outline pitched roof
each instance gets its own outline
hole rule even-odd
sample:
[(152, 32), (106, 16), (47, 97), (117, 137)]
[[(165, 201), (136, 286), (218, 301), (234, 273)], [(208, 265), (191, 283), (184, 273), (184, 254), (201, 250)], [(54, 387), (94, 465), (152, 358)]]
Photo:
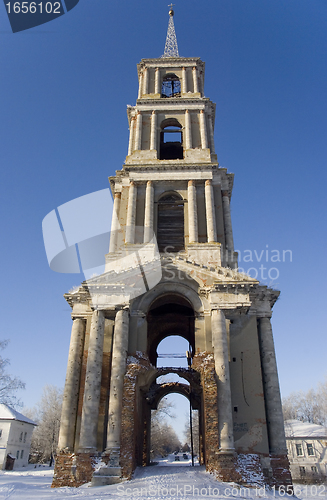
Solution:
[(15, 420), (27, 423), (34, 425), (38, 425), (37, 424), (17, 411), (5, 404), (0, 404), (0, 420)]
[(315, 438), (322, 437), (327, 438), (327, 428), (321, 425), (314, 424), (306, 422), (302, 422), (297, 420), (286, 420), (285, 423), (285, 434), (287, 438), (295, 438), (299, 437), (304, 438), (310, 437), (311, 438)]

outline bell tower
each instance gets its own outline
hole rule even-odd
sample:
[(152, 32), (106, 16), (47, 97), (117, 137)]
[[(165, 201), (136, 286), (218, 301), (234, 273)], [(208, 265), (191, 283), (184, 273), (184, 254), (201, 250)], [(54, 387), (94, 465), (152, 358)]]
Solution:
[[(150, 465), (151, 413), (164, 395), (174, 391), (184, 395), (199, 413), (200, 463), (223, 481), (250, 482), (249, 467), (264, 481), (277, 485), (291, 484), (287, 454), (275, 353), (270, 318), (279, 293), (237, 271), (237, 255), (234, 251), (230, 206), (234, 175), (218, 165), (214, 142), (215, 104), (204, 94), (204, 63), (198, 58), (179, 56), (171, 7), (164, 56), (153, 59), (143, 59), (137, 66), (139, 87), (136, 104), (127, 108), (129, 127), (128, 153), (122, 169), (109, 179), (114, 201), (109, 251), (106, 256), (105, 272), (86, 281), (76, 290), (64, 296), (72, 308), (73, 321), (57, 458), (53, 486), (79, 485), (89, 481), (96, 485), (109, 484), (131, 477), (136, 467)], [(182, 336), (189, 344), (189, 368), (157, 367), (158, 345), (164, 338)], [(160, 384), (160, 377), (170, 373), (178, 374), (184, 383)]]

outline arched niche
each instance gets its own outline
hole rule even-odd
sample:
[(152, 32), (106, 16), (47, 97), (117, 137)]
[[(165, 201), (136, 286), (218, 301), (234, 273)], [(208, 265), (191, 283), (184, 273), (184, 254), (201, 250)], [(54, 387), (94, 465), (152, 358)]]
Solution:
[(147, 315), (147, 324), (148, 322), (147, 335), (148, 355), (151, 363), (156, 367), (157, 361), (157, 347), (162, 340), (168, 337), (177, 335), (184, 338), (189, 344), (191, 353), (194, 353), (195, 347), (195, 338), (194, 334), (195, 330), (195, 319), (194, 310), (191, 304), (185, 297), (173, 293), (163, 295), (154, 300), (149, 309)]

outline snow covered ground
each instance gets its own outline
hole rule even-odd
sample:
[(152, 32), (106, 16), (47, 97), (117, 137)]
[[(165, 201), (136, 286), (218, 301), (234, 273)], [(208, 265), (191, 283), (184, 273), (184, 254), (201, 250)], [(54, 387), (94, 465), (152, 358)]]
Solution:
[[(65, 488), (51, 489), (53, 470), (48, 467), (35, 468), (31, 466), (17, 471), (0, 471), (0, 500), (66, 500), (70, 499), (109, 500), (113, 499), (172, 500), (228, 499), (244, 499), (257, 500), (265, 498), (269, 500), (289, 498), (287, 494), (260, 487), (246, 488), (233, 484), (217, 482), (213, 476), (205, 472), (204, 467), (186, 467), (184, 462), (174, 462), (174, 458), (170, 456), (169, 461), (172, 465), (168, 467), (168, 460), (162, 460), (160, 465), (137, 469), (133, 480), (124, 482), (117, 485), (98, 487), (90, 487), (86, 485), (79, 488)], [(314, 485), (308, 486), (296, 485), (296, 491), (297, 497), (303, 500), (327, 500), (327, 485), (318, 486)]]

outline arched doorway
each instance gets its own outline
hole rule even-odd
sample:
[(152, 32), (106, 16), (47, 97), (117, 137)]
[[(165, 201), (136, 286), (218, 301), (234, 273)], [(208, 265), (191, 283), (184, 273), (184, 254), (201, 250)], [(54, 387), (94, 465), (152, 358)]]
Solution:
[(161, 197), (158, 203), (158, 218), (157, 239), (159, 252), (179, 252), (185, 248), (184, 229), (184, 203), (182, 197), (177, 193), (170, 193)]

